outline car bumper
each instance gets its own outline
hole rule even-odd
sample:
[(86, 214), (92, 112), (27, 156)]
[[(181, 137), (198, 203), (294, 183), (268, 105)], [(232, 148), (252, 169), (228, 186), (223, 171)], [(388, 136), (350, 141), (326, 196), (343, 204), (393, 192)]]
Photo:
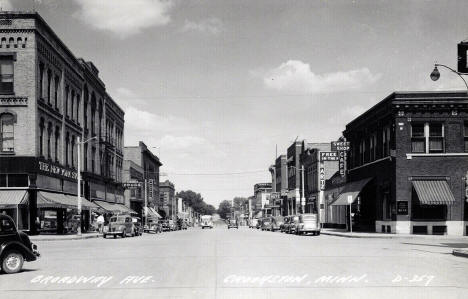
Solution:
[(36, 246), (33, 242), (32, 247), (32, 251), (34, 255), (34, 256), (39, 257), (40, 257), (40, 254), (38, 250), (37, 245)]
[(305, 233), (311, 233), (320, 232), (320, 229), (316, 228), (300, 228), (299, 227), (298, 232)]

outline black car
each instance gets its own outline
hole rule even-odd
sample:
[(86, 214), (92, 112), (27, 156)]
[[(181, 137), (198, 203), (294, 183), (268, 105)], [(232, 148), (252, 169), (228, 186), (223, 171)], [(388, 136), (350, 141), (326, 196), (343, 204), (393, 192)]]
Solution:
[(8, 274), (15, 273), (21, 271), (24, 261), (35, 261), (40, 255), (37, 250), (37, 246), (31, 242), (28, 236), (23, 232), (17, 230), (12, 218), (6, 215), (0, 214), (0, 266), (2, 271)]

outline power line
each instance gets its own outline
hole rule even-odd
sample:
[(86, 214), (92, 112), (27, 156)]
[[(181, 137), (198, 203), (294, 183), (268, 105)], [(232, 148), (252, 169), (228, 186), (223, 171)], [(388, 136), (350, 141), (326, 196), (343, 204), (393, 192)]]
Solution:
[[(250, 170), (246, 171), (230, 172), (221, 172), (217, 173), (213, 172), (201, 173), (187, 173), (159, 172), (155, 172), (143, 171), (144, 173), (149, 174), (158, 174), (162, 176), (176, 175), (185, 176), (185, 175), (189, 176), (203, 176), (232, 175), (238, 175), (249, 174), (264, 173), (269, 171), (265, 169), (263, 170)], [(121, 170), (124, 171), (129, 172), (129, 170), (125, 169)]]

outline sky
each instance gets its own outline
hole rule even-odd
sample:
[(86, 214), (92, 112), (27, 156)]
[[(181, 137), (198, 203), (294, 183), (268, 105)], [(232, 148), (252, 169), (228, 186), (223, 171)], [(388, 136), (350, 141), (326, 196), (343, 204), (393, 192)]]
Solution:
[(177, 0), (0, 0), (2, 10), (37, 10), (75, 55), (94, 62), (110, 96), (125, 110), (125, 145), (136, 145), (141, 139), (163, 162), (161, 180), (171, 180), (178, 191), (191, 189), (202, 194), (206, 202), (218, 206), (219, 202), (238, 196), (252, 196), (254, 183), (272, 182), (268, 168), (274, 161), (276, 154), (285, 154), (287, 148), (296, 138), (314, 142), (327, 142), (338, 139), (347, 123), (394, 91), (439, 90), (462, 90), (465, 84), (454, 74), (441, 69), (441, 79), (435, 83), (428, 78), (435, 62), (457, 67), (457, 43), (468, 38), (468, 1), (392, 0), (348, 1), (204, 0)]

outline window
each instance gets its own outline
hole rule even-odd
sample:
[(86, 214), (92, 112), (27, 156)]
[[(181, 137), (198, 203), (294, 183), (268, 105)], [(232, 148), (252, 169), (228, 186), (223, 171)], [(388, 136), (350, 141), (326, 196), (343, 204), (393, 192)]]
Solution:
[(71, 119), (74, 120), (74, 105), (75, 95), (75, 91), (73, 90), (72, 89), (71, 94)]
[(13, 84), (14, 74), (13, 69), (14, 71), (13, 64), (13, 56), (0, 56), (0, 93), (5, 94), (10, 94), (14, 92)]
[(40, 131), (39, 142), (40, 152), (40, 156), (42, 157), (44, 153), (43, 148), (44, 140), (43, 136), (44, 132), (44, 120), (45, 119), (41, 118), (40, 123)]
[(50, 106), (51, 103), (51, 91), (52, 79), (52, 75), (50, 70), (48, 70), (47, 73), (47, 101)]
[(42, 63), (40, 63), (39, 68), (39, 98), (43, 99), (43, 91), (44, 69), (44, 64)]
[(55, 131), (55, 142), (54, 146), (55, 160), (57, 162), (59, 162), (59, 151), (58, 147), (60, 134), (59, 128), (60, 127), (56, 126)]
[(94, 146), (92, 149), (91, 158), (92, 162), (91, 165), (92, 163), (91, 168), (93, 173), (95, 173), (95, 161), (96, 153), (96, 149)]
[(79, 125), (79, 118), (80, 102), (80, 96), (78, 93), (76, 96), (76, 120)]
[(15, 228), (15, 227), (12, 221), (8, 219), (4, 219), (0, 221), (0, 233), (1, 235), (5, 235), (9, 234), (16, 233)]
[[(84, 125), (84, 129), (87, 130), (88, 128), (88, 121), (87, 117), (88, 113), (87, 109), (88, 107), (88, 103), (86, 99), (85, 98), (84, 105), (84, 114), (83, 112), (84, 121), (83, 119)], [(86, 97), (86, 94), (85, 95)]]
[(75, 165), (74, 153), (75, 143), (75, 137), (73, 136), (71, 140), (71, 166), (74, 167)]
[(70, 140), (69, 133), (66, 134), (65, 151), (65, 162), (66, 166), (69, 166), (69, 144)]
[(384, 127), (382, 133), (382, 158), (387, 157), (390, 153), (390, 127)]
[(66, 86), (65, 91), (65, 114), (68, 118), (69, 114), (68, 108), (69, 92), (69, 88), (70, 87)]
[(439, 153), (444, 152), (444, 135), (443, 124), (439, 123), (431, 123), (429, 126), (429, 152), (432, 153)]
[(0, 115), (0, 152), (13, 152), (14, 150), (14, 116), (9, 113), (5, 113)]
[(28, 175), (26, 174), (0, 174), (0, 187), (27, 187), (29, 186)]
[(48, 131), (47, 140), (47, 158), (50, 160), (52, 156), (51, 153), (51, 145), (52, 129), (52, 125), (49, 121), (48, 128), (47, 133)]
[(412, 152), (415, 153), (425, 153), (426, 144), (425, 135), (425, 127), (424, 123), (416, 123), (411, 125), (411, 136)]
[(83, 167), (85, 172), (87, 171), (88, 155), (87, 157), (88, 153), (88, 144), (85, 143), (84, 145), (83, 154), (84, 159), (83, 163), (84, 167)]
[(465, 122), (464, 125), (464, 151), (467, 152), (468, 152), (468, 122)]
[(59, 81), (59, 77), (57, 76), (55, 76), (55, 80), (54, 95), (55, 108), (58, 109), (58, 97)]

